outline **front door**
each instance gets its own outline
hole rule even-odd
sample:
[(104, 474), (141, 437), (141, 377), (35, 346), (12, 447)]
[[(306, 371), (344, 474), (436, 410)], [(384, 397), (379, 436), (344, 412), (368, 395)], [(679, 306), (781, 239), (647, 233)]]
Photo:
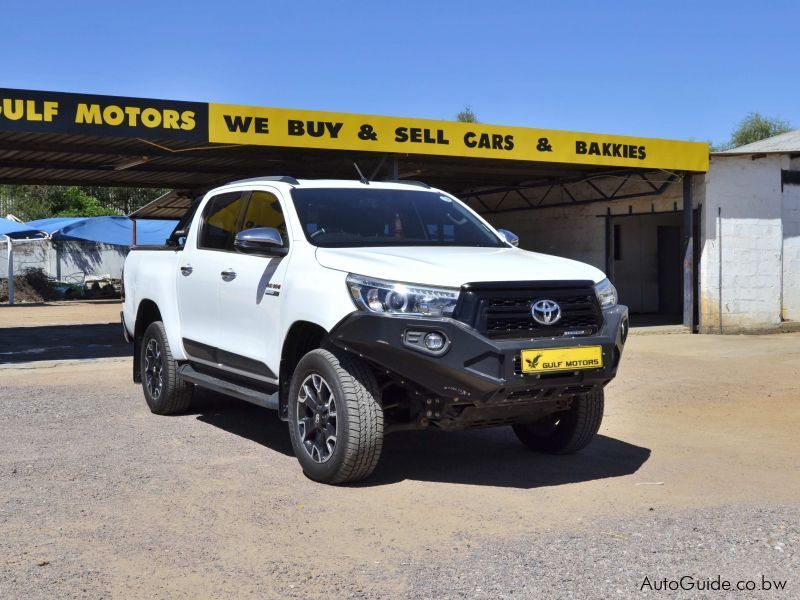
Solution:
[[(233, 253), (226, 256), (226, 268), (232, 275), (220, 284), (220, 314), (225, 324), (225, 331), (219, 338), (220, 356), (235, 363), (238, 369), (254, 376), (274, 380), (278, 378), (280, 352), (282, 341), (279, 336), (281, 290), (290, 256), (263, 256), (239, 253)], [(272, 227), (280, 232), (287, 247), (289, 238), (282, 208), (277, 192), (255, 190), (250, 197), (239, 230), (245, 230), (260, 227)]]
[(217, 363), (214, 348), (218, 345), (220, 336), (225, 325), (220, 319), (219, 287), (230, 256), (233, 252), (233, 241), (246, 197), (241, 191), (217, 195), (208, 200), (203, 208), (196, 231), (190, 232), (186, 247), (180, 254), (177, 266), (177, 294), (184, 349), (191, 358), (213, 363)]

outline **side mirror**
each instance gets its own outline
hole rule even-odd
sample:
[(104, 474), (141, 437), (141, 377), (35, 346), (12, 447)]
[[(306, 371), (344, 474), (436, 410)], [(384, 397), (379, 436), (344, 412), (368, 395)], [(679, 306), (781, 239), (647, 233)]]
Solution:
[(284, 247), (282, 237), (277, 229), (269, 227), (260, 227), (241, 231), (235, 237), (234, 244), (234, 248), (240, 252), (249, 254), (284, 255), (288, 253), (288, 248)]
[(502, 236), (505, 240), (507, 242), (513, 246), (517, 247), (519, 244), (519, 237), (515, 234), (505, 229), (498, 229), (498, 231)]
[(172, 234), (167, 242), (168, 247), (170, 245), (180, 247), (185, 247), (186, 238), (188, 235), (188, 228), (181, 228), (175, 230)]

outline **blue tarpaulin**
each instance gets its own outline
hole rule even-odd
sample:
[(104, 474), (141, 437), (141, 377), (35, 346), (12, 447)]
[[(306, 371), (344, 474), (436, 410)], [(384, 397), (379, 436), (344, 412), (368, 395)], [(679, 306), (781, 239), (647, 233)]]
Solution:
[(0, 236), (8, 235), (9, 237), (16, 238), (28, 238), (43, 237), (42, 231), (30, 226), (30, 225), (18, 223), (9, 219), (0, 218)]
[[(101, 243), (128, 246), (132, 245), (133, 235), (133, 221), (127, 217), (117, 216), (81, 218), (53, 218), (27, 222), (26, 227), (45, 231), (55, 240), (86, 240)], [(137, 225), (137, 245), (162, 245), (171, 234), (177, 224), (176, 220), (138, 220)]]

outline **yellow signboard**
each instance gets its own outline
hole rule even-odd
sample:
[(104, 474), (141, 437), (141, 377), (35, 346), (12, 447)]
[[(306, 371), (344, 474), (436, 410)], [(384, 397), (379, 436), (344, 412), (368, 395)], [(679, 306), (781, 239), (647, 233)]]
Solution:
[(208, 104), (209, 141), (215, 143), (267, 145), (271, 146), (471, 157), (577, 164), (682, 170), (703, 172), (708, 169), (708, 145), (704, 143), (480, 124), (314, 111), (215, 104)]
[(102, 136), (123, 136), (155, 141), (176, 140), (185, 142), (260, 145), (279, 147), (500, 159), (555, 163), (703, 172), (708, 168), (708, 145), (704, 143), (458, 122), (287, 109), (242, 106), (0, 88), (0, 132), (37, 133)]
[(56, 134), (134, 137), (145, 139), (207, 142), (207, 104), (203, 103), (68, 93), (6, 89), (0, 88), (0, 131)]

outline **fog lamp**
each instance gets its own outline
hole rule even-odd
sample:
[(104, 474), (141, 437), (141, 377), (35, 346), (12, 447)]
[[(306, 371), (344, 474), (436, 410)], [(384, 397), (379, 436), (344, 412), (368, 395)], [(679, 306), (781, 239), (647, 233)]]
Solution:
[(445, 348), (446, 340), (443, 334), (436, 332), (431, 332), (426, 335), (424, 339), (424, 343), (425, 347), (434, 352), (437, 352)]

